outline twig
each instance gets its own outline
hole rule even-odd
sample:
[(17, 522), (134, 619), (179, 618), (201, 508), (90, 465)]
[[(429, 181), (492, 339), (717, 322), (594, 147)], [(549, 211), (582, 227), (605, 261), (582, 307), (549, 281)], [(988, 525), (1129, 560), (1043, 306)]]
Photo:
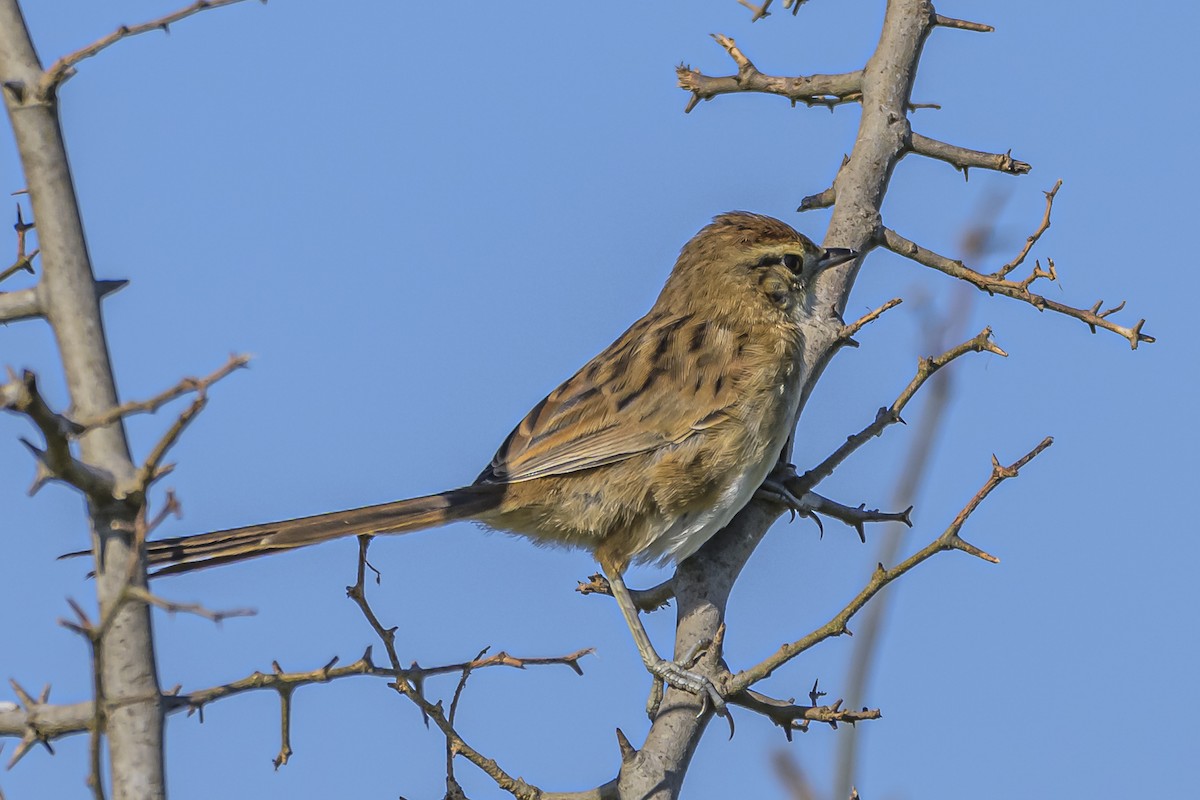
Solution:
[(833, 206), (836, 201), (836, 188), (839, 178), (849, 163), (850, 159), (848, 155), (844, 154), (834, 179), (830, 186), (817, 194), (807, 196), (802, 199), (797, 209), (800, 212)]
[(875, 309), (864, 315), (854, 322), (844, 327), (840, 333), (839, 338), (849, 341), (853, 341), (853, 336), (859, 332), (863, 327), (877, 319), (884, 313), (903, 302), (902, 298), (893, 298)]
[(1049, 192), (1045, 192), (1046, 205), (1043, 217), (1038, 227), (1032, 234), (1028, 236), (1025, 244), (1022, 249), (1014, 259), (999, 268), (991, 277), (998, 279), (1003, 279), (1024, 262), (1032, 248), (1051, 225), (1051, 216), (1054, 200), (1063, 183), (1060, 178)]
[(764, 18), (770, 15), (769, 8), (773, 0), (764, 0), (760, 6), (756, 6), (747, 0), (736, 0), (743, 6), (753, 12), (751, 20), (752, 23)]
[[(39, 88), (42, 96), (48, 96), (76, 73), (75, 65), (84, 60), (94, 56), (123, 39), (159, 29), (168, 34), (170, 25), (192, 15), (203, 11), (237, 3), (243, 0), (198, 0), (188, 6), (148, 22), (130, 26), (122, 25), (113, 32), (79, 49), (59, 58), (44, 72)], [(267, 0), (260, 0), (264, 5)]]
[(7, 764), (7, 769), (12, 769), (36, 744), (41, 744), (53, 755), (53, 750), (50, 737), (45, 734), (38, 723), (39, 711), (45, 707), (49, 699), (50, 687), (48, 683), (36, 700), (16, 680), (10, 678), (10, 685), (17, 697), (26, 719), (19, 732), (21, 738)]
[(9, 267), (0, 272), (0, 283), (18, 272), (24, 271), (33, 274), (32, 259), (39, 254), (40, 250), (34, 250), (33, 252), (22, 255)]
[[(454, 776), (454, 766), (455, 750), (448, 738), (446, 744), (446, 770), (447, 796), (466, 796)], [(448, 719), (449, 725), (454, 725), (460, 699), (472, 670), (471, 664), (467, 664), (461, 671), (461, 676), (452, 695)], [(476, 656), (474, 661), (480, 661), (490, 648), (483, 647)]]
[(986, 328), (973, 338), (935, 357), (921, 359), (916, 374), (890, 407), (880, 408), (874, 421), (858, 433), (848, 437), (846, 442), (817, 466), (800, 476), (790, 488), (800, 494), (809, 491), (830, 475), (850, 455), (870, 439), (878, 435), (890, 425), (903, 421), (900, 413), (915, 394), (928, 379), (940, 369), (959, 357), (971, 352), (989, 352), (1002, 356), (1008, 355), (991, 341), (991, 328)]
[(941, 27), (953, 28), (975, 32), (994, 32), (994, 27), (985, 24), (972, 22), (943, 16), (939, 14), (935, 14), (934, 24)]
[(779, 700), (752, 690), (746, 689), (728, 697), (727, 702), (763, 715), (782, 728), (788, 742), (792, 741), (792, 734), (796, 729), (806, 733), (810, 722), (828, 723), (834, 730), (839, 722), (854, 724), (862, 720), (880, 719), (882, 713), (877, 709), (850, 710), (841, 708), (842, 699), (826, 705), (796, 705), (793, 700)]
[(811, 515), (822, 514), (838, 520), (856, 529), (861, 542), (866, 543), (865, 523), (892, 522), (899, 522), (911, 528), (912, 523), (910, 515), (914, 507), (910, 506), (901, 512), (884, 512), (874, 509), (866, 509), (864, 504), (857, 507), (847, 506), (819, 495), (811, 491), (803, 493), (801, 501)]
[(155, 413), (163, 406), (182, 395), (192, 392), (201, 393), (236, 370), (247, 367), (252, 357), (245, 354), (231, 354), (223, 365), (203, 378), (187, 377), (182, 379), (172, 387), (146, 400), (126, 402), (94, 417), (75, 420), (75, 423), (85, 430), (108, 425), (120, 419), (140, 413)]
[(17, 256), (12, 266), (0, 272), (0, 283), (20, 270), (33, 274), (34, 270), (32, 264), (33, 258), (37, 256), (40, 251), (36, 249), (31, 253), (26, 253), (26, 239), (28, 231), (36, 226), (32, 223), (24, 222), (21, 206), (17, 203), (17, 222), (13, 225), (17, 235)]
[(719, 34), (713, 34), (712, 38), (725, 49), (738, 68), (736, 76), (711, 77), (684, 65), (678, 66), (676, 70), (679, 86), (692, 94), (684, 112), (689, 112), (702, 100), (709, 100), (718, 95), (741, 92), (756, 92), (780, 95), (789, 99), (793, 104), (802, 103), (808, 106), (822, 105), (831, 109), (840, 104), (860, 101), (862, 85), (862, 71), (828, 75), (820, 74), (787, 78), (766, 75), (760, 72), (738, 47), (732, 38)]
[(914, 132), (910, 136), (910, 152), (949, 163), (964, 174), (964, 177), (969, 177), (968, 168), (978, 168), (996, 171), (1014, 175), (1025, 175), (1032, 169), (1030, 164), (1012, 158), (1011, 151), (1001, 154), (988, 153), (945, 143)]
[(1044, 277), (1055, 279), (1053, 262), (1048, 262), (1049, 270), (1042, 271), (1039, 264), (1027, 279), (1018, 282), (980, 273), (966, 266), (962, 261), (952, 260), (920, 246), (889, 229), (883, 227), (877, 235), (877, 242), (890, 250), (911, 260), (965, 281), (990, 294), (998, 294), (1030, 304), (1040, 311), (1049, 310), (1083, 321), (1094, 333), (1097, 327), (1116, 333), (1127, 340), (1134, 350), (1141, 343), (1153, 343), (1155, 338), (1141, 332), (1146, 320), (1142, 319), (1130, 327), (1120, 326), (1108, 320), (1108, 316), (1121, 309), (1124, 304), (1102, 311), (1102, 300), (1089, 309), (1071, 307), (1030, 291), (1029, 287), (1036, 279)]
[(538, 800), (542, 791), (519, 778), (514, 778), (501, 768), (495, 760), (486, 757), (469, 745), (455, 729), (443, 712), (441, 703), (431, 704), (408, 678), (395, 649), (395, 628), (385, 628), (371, 608), (365, 594), (366, 555), (371, 537), (360, 537), (360, 544), (356, 583), (347, 588), (347, 595), (356, 603), (371, 627), (385, 646), (395, 679), (390, 685), (416, 705), (428, 719), (432, 719), (456, 754), (464, 756), (486, 774), (503, 790), (522, 800)]
[(827, 639), (849, 633), (848, 621), (884, 587), (937, 553), (948, 550), (959, 550), (993, 563), (998, 563), (998, 559), (960, 538), (959, 532), (969, 516), (988, 495), (1003, 481), (1016, 476), (1021, 468), (1052, 444), (1052, 439), (1048, 437), (1008, 467), (1001, 466), (994, 455), (992, 459), (992, 474), (984, 485), (959, 513), (949, 527), (934, 541), (896, 566), (889, 569), (879, 564), (866, 586), (839, 612), (829, 622), (800, 639), (784, 645), (772, 655), (755, 666), (734, 675), (726, 685), (731, 695), (748, 687), (770, 675), (775, 670), (806, 650)]
[(253, 616), (257, 613), (254, 609), (242, 608), (223, 610), (211, 610), (198, 603), (182, 603), (171, 601), (154, 594), (139, 586), (130, 586), (127, 592), (129, 599), (137, 600), (159, 608), (171, 615), (179, 613), (186, 613), (195, 615), (219, 624), (224, 620), (229, 618)]
[(80, 427), (66, 417), (53, 411), (41, 396), (37, 386), (36, 375), (27, 369), (19, 376), (9, 369), (7, 383), (0, 385), (0, 408), (22, 414), (31, 420), (43, 434), (45, 449), (39, 448), (27, 440), (21, 440), (38, 462), (38, 472), (29, 490), (30, 494), (36, 493), (48, 480), (59, 480), (78, 489), (88, 497), (111, 503), (115, 486), (112, 476), (77, 459), (71, 451), (70, 440), (81, 432)]

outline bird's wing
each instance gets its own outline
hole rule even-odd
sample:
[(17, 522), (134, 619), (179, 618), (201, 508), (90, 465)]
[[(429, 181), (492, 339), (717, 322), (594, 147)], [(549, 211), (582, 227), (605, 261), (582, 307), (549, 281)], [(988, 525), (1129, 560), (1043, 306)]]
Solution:
[(642, 453), (677, 444), (717, 424), (732, 412), (737, 396), (738, 363), (746, 338), (691, 314), (660, 314), (652, 310), (605, 350), (535, 406), (507, 438), (477, 482), (515, 482), (576, 472), (614, 463)]

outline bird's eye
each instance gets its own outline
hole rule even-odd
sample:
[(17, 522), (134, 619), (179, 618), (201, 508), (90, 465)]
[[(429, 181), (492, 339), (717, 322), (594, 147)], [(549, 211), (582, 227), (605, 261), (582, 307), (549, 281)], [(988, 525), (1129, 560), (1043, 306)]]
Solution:
[(798, 274), (801, 270), (801, 258), (797, 255), (792, 253), (784, 254), (783, 261), (785, 266), (794, 273)]

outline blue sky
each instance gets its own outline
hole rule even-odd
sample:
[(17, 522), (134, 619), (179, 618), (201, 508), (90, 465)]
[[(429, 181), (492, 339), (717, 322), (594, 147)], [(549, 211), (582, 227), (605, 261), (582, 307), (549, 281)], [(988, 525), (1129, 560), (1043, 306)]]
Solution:
[[(63, 120), (98, 277), (132, 280), (104, 309), (123, 398), (139, 398), (217, 366), (233, 351), (253, 353), (254, 365), (212, 390), (212, 403), (173, 454), (185, 518), (163, 526), (168, 536), (395, 499), (469, 483), (522, 413), (650, 306), (682, 243), (717, 212), (742, 208), (776, 215), (820, 239), (828, 212), (794, 213), (800, 197), (826, 188), (853, 140), (859, 109), (794, 109), (778, 97), (723, 96), (684, 116), (675, 64), (728, 75), (732, 64), (708, 33), (730, 34), (765, 73), (837, 72), (860, 67), (876, 42), (883, 2), (815, 2), (754, 24), (734, 0), (652, 4), (277, 3), (206, 12), (160, 34), (129, 40), (84, 63), (62, 93)], [(1197, 638), (1192, 574), (1200, 549), (1186, 505), (1195, 488), (1197, 348), (1185, 325), (1199, 285), (1193, 263), (1196, 9), (1179, 4), (1168, 20), (1118, 4), (960, 3), (938, 5), (939, 12), (996, 25), (993, 35), (937, 30), (928, 42), (913, 100), (944, 106), (914, 114), (914, 130), (959, 145), (1012, 153), (1035, 167), (1021, 179), (973, 171), (968, 182), (946, 164), (909, 158), (898, 167), (883, 212), (889, 227), (949, 256), (979, 207), (1002, 198), (991, 269), (1012, 257), (1043, 213), (1042, 193), (1063, 178), (1052, 227), (1032, 255), (1055, 258), (1060, 280), (1046, 294), (1077, 306), (1120, 299), (1159, 341), (1132, 353), (1123, 340), (1001, 298), (976, 297), (965, 337), (990, 324), (1009, 359), (977, 354), (955, 364), (955, 402), (916, 510), (908, 551), (936, 536), (987, 477), (992, 452), (1007, 464), (1049, 434), (1056, 445), (986, 501), (963, 534), (1003, 560), (997, 567), (954, 553), (941, 555), (895, 585), (880, 669), (865, 701), (885, 717), (863, 728), (863, 797), (1160, 796), (1194, 784)], [(586, 789), (616, 773), (615, 726), (640, 744), (647, 679), (615, 607), (572, 591), (594, 568), (590, 558), (459, 525), (375, 544), (376, 610), (398, 628), (401, 657), (428, 665), (466, 659), (487, 644), (520, 655), (554, 655), (594, 645), (583, 679), (560, 667), (473, 675), (458, 720), (469, 742), (544, 789)], [(276, 774), (278, 705), (272, 694), (242, 696), (168, 725), (172, 797), (440, 797), (443, 740), (379, 682), (362, 679), (297, 692), (291, 763)], [(162, 683), (200, 689), (279, 664), (294, 670), (357, 657), (373, 636), (343, 591), (353, 578), (355, 544), (345, 542), (161, 583), (161, 594), (218, 608), (253, 606), (259, 615), (215, 625), (189, 616), (157, 619)], [(81, 564), (53, 560), (87, 540), (79, 498), (58, 486), (24, 497), (33, 468), (17, 437), (33, 434), (21, 418), (0, 416), (0, 506), (4, 512), (0, 674), (66, 702), (87, 697), (84, 646), (55, 621), (92, 593)], [(893, 398), (913, 374), (928, 311), (959, 297), (954, 281), (885, 252), (868, 257), (846, 316), (906, 297), (828, 369), (800, 425), (798, 463), (813, 464)], [(734, 592), (725, 657), (740, 669), (827, 620), (865, 581), (882, 528), (863, 547), (851, 531), (783, 520), (762, 544)], [(770, 757), (785, 747), (824, 790), (838, 732), (815, 728), (789, 746), (767, 721), (742, 713), (732, 742), (714, 729), (701, 745), (684, 790), (690, 798), (783, 797)], [(45, 62), (114, 29), (173, 9), (160, 1), (26, 3), (36, 43)], [(86, 742), (78, 737), (32, 753), (0, 782), (9, 799), (85, 796)], [(847, 504), (886, 505), (915, 424), (870, 443), (824, 486)], [(37, 369), (52, 400), (66, 402), (47, 330), (29, 323), (0, 328), (0, 363)], [(764, 686), (778, 696), (802, 696), (816, 678), (837, 697), (852, 642), (841, 639), (793, 663)], [(172, 416), (131, 420), (133, 443), (143, 456)], [(8, 134), (0, 147), (4, 191), (23, 186)], [(465, 762), (457, 773), (474, 798), (499, 794)], [(651, 616), (650, 634), (667, 650), (674, 612)], [(449, 698), (454, 680), (430, 683), (430, 696)]]

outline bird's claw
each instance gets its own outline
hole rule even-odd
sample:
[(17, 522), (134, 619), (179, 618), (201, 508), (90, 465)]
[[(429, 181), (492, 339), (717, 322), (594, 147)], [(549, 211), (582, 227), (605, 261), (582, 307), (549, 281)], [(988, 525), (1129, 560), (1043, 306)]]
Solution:
[(710, 707), (716, 715), (726, 718), (730, 725), (730, 736), (733, 737), (733, 721), (723, 697), (715, 685), (708, 677), (688, 670), (676, 662), (662, 659), (646, 666), (653, 676), (671, 687), (694, 694), (700, 698), (701, 707), (697, 717), (702, 716)]

